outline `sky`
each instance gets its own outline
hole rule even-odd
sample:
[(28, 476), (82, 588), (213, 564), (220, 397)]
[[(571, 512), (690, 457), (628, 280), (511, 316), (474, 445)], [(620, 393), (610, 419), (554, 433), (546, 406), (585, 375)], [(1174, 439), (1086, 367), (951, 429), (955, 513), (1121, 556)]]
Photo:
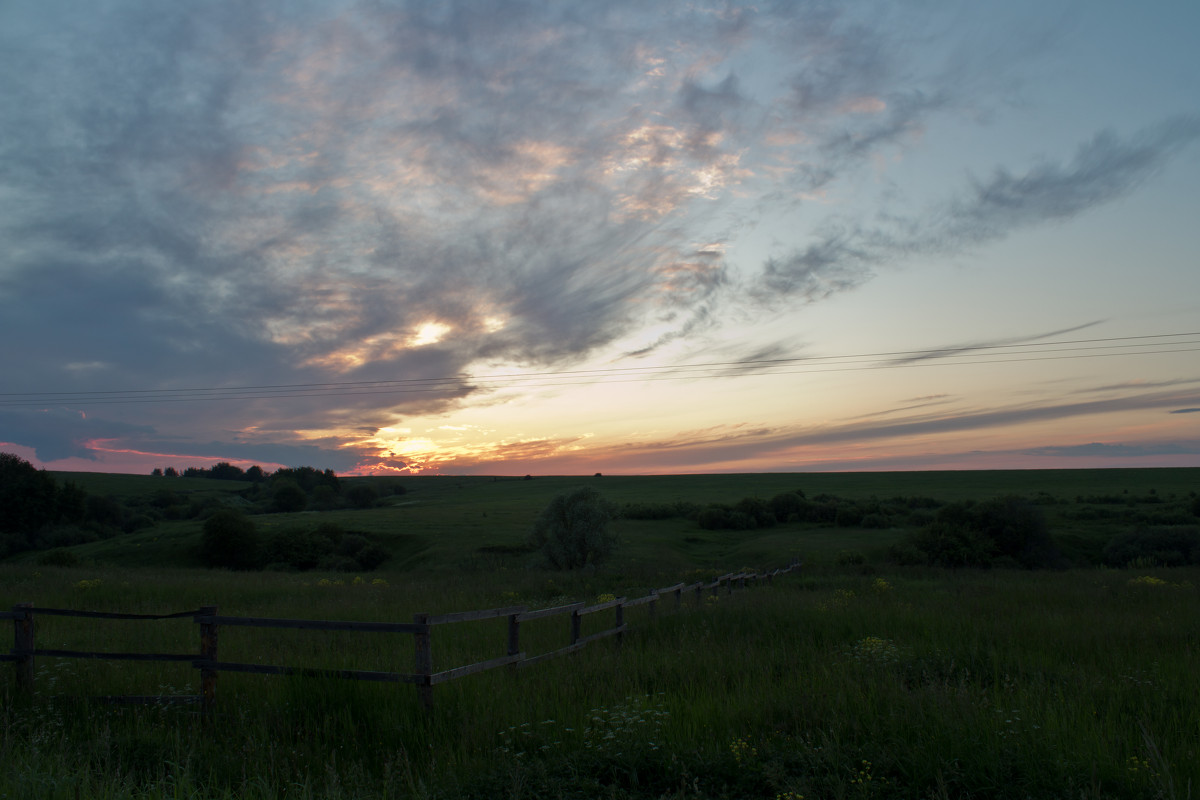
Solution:
[(129, 472), (211, 465), (312, 466), (345, 474), (619, 474), (865, 470), (1200, 466), (1200, 49), (1200, 3), (1179, 2), (727, 2), (360, 2), (49, 0), (0, 4), (0, 447), (50, 470)]

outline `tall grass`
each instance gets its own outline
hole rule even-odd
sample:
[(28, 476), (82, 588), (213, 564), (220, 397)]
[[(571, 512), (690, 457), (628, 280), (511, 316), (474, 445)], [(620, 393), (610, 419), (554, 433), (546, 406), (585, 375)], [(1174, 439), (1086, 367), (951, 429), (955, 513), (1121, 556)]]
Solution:
[[(81, 699), (94, 694), (195, 692), (196, 672), (189, 667), (38, 659), (34, 702), (16, 696), (11, 676), (0, 678), (0, 794), (12, 798), (548, 797), (683, 798), (760, 797), (1190, 797), (1200, 786), (1200, 681), (1194, 668), (1200, 649), (1199, 571), (1118, 571), (953, 573), (917, 570), (874, 575), (832, 571), (785, 579), (651, 620), (639, 608), (621, 648), (609, 640), (524, 670), (499, 669), (435, 687), (435, 710), (424, 713), (411, 686), (220, 674), (217, 714), (206, 724), (189, 708), (112, 706)], [(223, 613), (318, 618), (407, 620), (414, 611), (441, 612), (521, 603), (540, 607), (620, 588), (618, 579), (533, 572), (499, 579), (325, 586), (296, 575), (45, 571), (40, 577), (0, 567), (13, 602), (153, 613), (218, 602)], [(238, 660), (405, 671), (412, 665), (412, 639), (395, 635), (222, 630), (222, 657)], [(196, 626), (190, 622), (100, 623), (42, 617), (37, 636), (41, 646), (127, 650), (195, 650)], [(504, 653), (503, 622), (436, 628), (433, 653), (439, 668)], [(565, 644), (564, 618), (553, 618), (542, 631), (529, 630), (529, 645)]]

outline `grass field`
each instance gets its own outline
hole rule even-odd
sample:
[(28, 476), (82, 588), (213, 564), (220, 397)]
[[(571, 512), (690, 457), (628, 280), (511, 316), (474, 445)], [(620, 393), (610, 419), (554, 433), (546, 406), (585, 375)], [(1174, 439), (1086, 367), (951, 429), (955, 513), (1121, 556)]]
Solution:
[[(1191, 797), (1200, 790), (1200, 569), (940, 570), (889, 566), (878, 555), (905, 531), (784, 525), (753, 531), (705, 531), (686, 520), (621, 520), (617, 556), (602, 569), (565, 573), (542, 569), (516, 547), (542, 504), (569, 487), (594, 484), (613, 502), (728, 502), (790, 490), (854, 497), (920, 495), (957, 499), (1044, 492), (1064, 502), (1044, 505), (1056, 535), (1103, 538), (1120, 523), (1068, 518), (1082, 496), (1186, 496), (1200, 486), (1198, 469), (1094, 472), (558, 478), (412, 478), (388, 508), (332, 512), (344, 525), (384, 535), (394, 557), (378, 572), (362, 576), (315, 573), (242, 573), (188, 568), (199, 524), (181, 521), (78, 547), (85, 560), (77, 567), (37, 566), (30, 556), (0, 566), (1, 606), (27, 600), (42, 606), (159, 614), (216, 602), (222, 614), (406, 621), (416, 612), (445, 612), (519, 604), (536, 607), (644, 590), (743, 567), (770, 568), (804, 557), (803, 572), (652, 621), (638, 608), (622, 647), (609, 640), (521, 671), (495, 670), (436, 687), (435, 709), (425, 713), (412, 686), (221, 674), (216, 716), (207, 724), (187, 708), (113, 706), (82, 699), (95, 694), (195, 693), (198, 672), (189, 666), (38, 658), (34, 701), (18, 695), (8, 666), (0, 663), (0, 796), (11, 798), (519, 798), (690, 798)], [(224, 658), (315, 666), (408, 671), (414, 657), (408, 636), (226, 630), (220, 639)], [(121, 651), (195, 651), (196, 627), (191, 621), (111, 622), (41, 617), (38, 646)], [(446, 666), (503, 654), (503, 623), (467, 623), (434, 640), (435, 661)], [(101, 476), (111, 494), (154, 491), (153, 477)], [(562, 639), (561, 618), (521, 634), (534, 647)], [(864, 564), (840, 566), (838, 555), (849, 550), (864, 554)], [(194, 491), (218, 491), (209, 480)]]

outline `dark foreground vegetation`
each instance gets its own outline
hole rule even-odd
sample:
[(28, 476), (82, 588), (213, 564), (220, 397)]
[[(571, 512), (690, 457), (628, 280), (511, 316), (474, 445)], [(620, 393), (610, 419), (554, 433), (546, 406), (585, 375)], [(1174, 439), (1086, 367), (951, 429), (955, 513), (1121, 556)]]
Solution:
[[(131, 510), (165, 487), (210, 511), (50, 549), (17, 548), (0, 567), (1, 609), (26, 600), (38, 606), (154, 614), (219, 603), (222, 613), (294, 618), (408, 621), (414, 615), (516, 605), (538, 608), (624, 595), (740, 569), (767, 569), (802, 559), (801, 574), (650, 621), (640, 607), (625, 638), (515, 672), (502, 668), (438, 686), (434, 712), (423, 712), (410, 686), (223, 673), (216, 715), (205, 724), (191, 707), (113, 705), (88, 698), (100, 695), (195, 693), (197, 677), (191, 666), (38, 657), (34, 700), (21, 698), (7, 664), (0, 664), (0, 792), (10, 798), (711, 798), (1192, 797), (1200, 790), (1200, 568), (1195, 563), (1197, 469), (1085, 472), (542, 478), (405, 478), (403, 495), (364, 479), (339, 479), (339, 497), (358, 480), (374, 489), (375, 500), (363, 508), (339, 501), (326, 511), (275, 511), (251, 498), (269, 483), (194, 477), (45, 475)], [(256, 633), (224, 630), (220, 647), (240, 659), (338, 669), (407, 669), (413, 658), (410, 639), (308, 631)], [(38, 640), (64, 649), (170, 653), (195, 649), (193, 623), (100, 621), (39, 617)], [(263, 572), (204, 567), (206, 525), (218, 519), (252, 521), (259, 552), (276, 567)], [(503, 651), (504, 629), (493, 621), (454, 626), (461, 638), (435, 642), (435, 664), (468, 663)], [(555, 567), (544, 543), (557, 540), (553, 520), (587, 520), (599, 546)], [(332, 560), (352, 535), (380, 549), (388, 558), (365, 579)], [(565, 501), (583, 491), (615, 514), (604, 520)], [(270, 545), (276, 540), (308, 554), (300, 567)]]

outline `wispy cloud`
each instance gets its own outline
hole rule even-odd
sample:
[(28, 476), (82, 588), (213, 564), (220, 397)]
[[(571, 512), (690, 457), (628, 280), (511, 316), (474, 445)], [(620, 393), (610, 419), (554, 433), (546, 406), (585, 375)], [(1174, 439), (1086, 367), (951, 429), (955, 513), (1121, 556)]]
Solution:
[(863, 284), (880, 268), (920, 256), (960, 253), (1027, 228), (1066, 220), (1126, 195), (1163, 168), (1174, 156), (1200, 138), (1200, 117), (1187, 116), (1170, 119), (1123, 140), (1112, 131), (1101, 132), (1080, 146), (1068, 163), (1042, 163), (1018, 173), (1001, 166), (987, 179), (972, 179), (967, 189), (918, 216), (889, 215), (882, 223), (833, 219), (815, 232), (810, 243), (783, 256), (766, 260), (751, 295), (761, 302), (797, 298), (812, 302)]
[[(996, 87), (1018, 78), (1032, 51), (1007, 48), (983, 58), (932, 47), (935, 11), (855, 4), (535, 3), (241, 3), (220, 0), (202, 4), (6, 4), (0, 13), (0, 336), (10, 343), (1, 360), (7, 392), (67, 392), (305, 384), (461, 376), (435, 390), (284, 397), (141, 410), (104, 406), (75, 422), (69, 395), (37, 412), (5, 410), (0, 435), (37, 444), (39, 453), (88, 457), (89, 443), (122, 436), (150, 453), (178, 448), (298, 459), (317, 446), (326, 463), (352, 458), (342, 446), (404, 418), (488, 402), (489, 386), (464, 376), (496, 367), (535, 371), (718, 349), (714, 342), (769, 309), (825, 298), (860, 285), (888, 265), (931, 254), (957, 253), (1048, 221), (1063, 221), (1133, 191), (1200, 136), (1197, 117), (1179, 116), (1127, 137), (1098, 133), (1064, 161), (997, 168), (929, 209), (898, 215), (877, 204), (831, 217), (809, 216), (765, 263), (739, 263), (729, 254), (768, 209), (806, 209), (814, 193), (846, 187), (876, 160), (915, 146), (928, 126), (1002, 105)], [(729, 372), (751, 372), (795, 349), (756, 341), (741, 344)], [(990, 347), (975, 341), (919, 356), (931, 358)], [(260, 430), (253, 442), (235, 432)]]

